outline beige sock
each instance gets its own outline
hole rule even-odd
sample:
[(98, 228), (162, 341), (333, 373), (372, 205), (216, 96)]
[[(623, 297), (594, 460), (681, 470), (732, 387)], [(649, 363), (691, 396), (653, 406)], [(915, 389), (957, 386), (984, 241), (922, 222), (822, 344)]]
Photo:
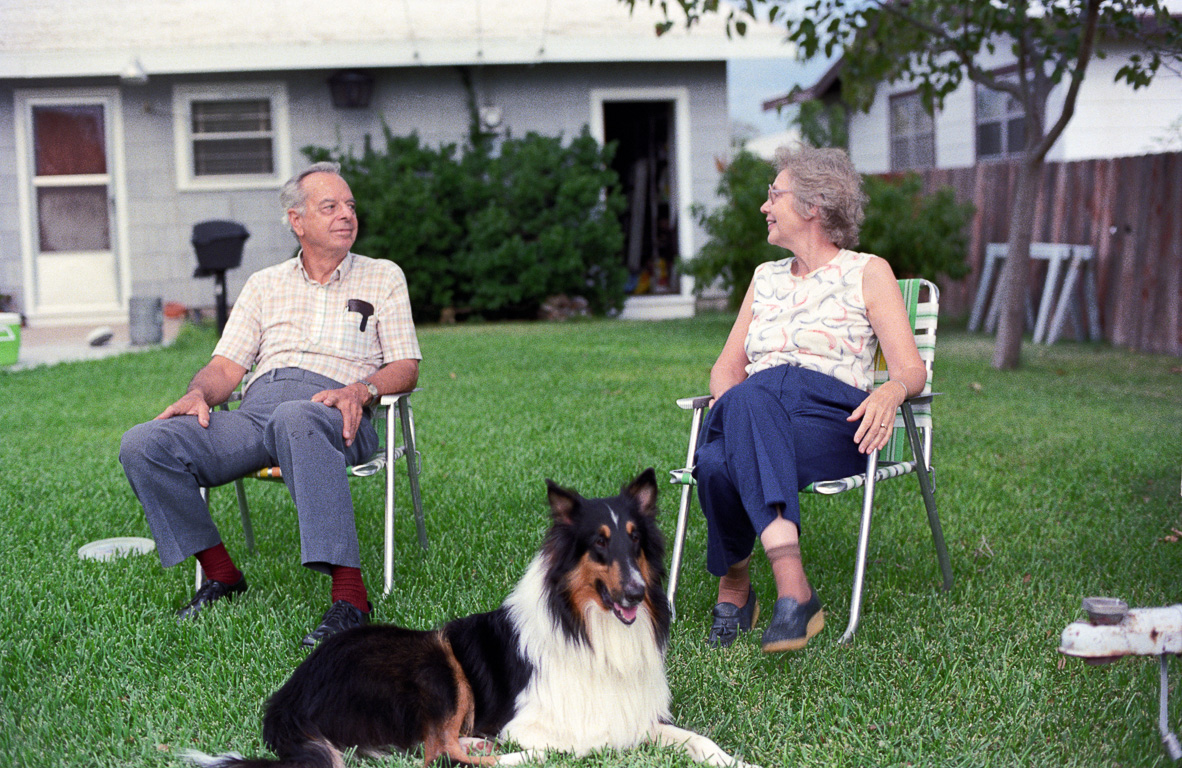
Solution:
[(778, 597), (792, 597), (802, 604), (811, 598), (811, 589), (804, 571), (799, 542), (776, 546), (766, 550), (776, 584)]
[(746, 604), (750, 589), (749, 562), (749, 558), (729, 568), (727, 574), (720, 578), (717, 602), (727, 602), (742, 608)]

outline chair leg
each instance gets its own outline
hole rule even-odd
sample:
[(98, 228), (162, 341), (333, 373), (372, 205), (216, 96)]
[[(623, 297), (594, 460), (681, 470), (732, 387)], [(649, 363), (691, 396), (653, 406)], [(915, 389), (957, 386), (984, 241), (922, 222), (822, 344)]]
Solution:
[(942, 576), (944, 592), (951, 590), (953, 585), (953, 575), (934, 496), (930, 464), (927, 458), (931, 448), (924, 450), (920, 442), (913, 411), (910, 405), (905, 402), (903, 410), (904, 419), (916, 464), (916, 472), (924, 502)]
[(842, 645), (852, 640), (860, 619), (861, 601), (864, 582), (873, 509), (873, 501), (876, 482), (875, 478), (879, 453), (875, 451), (868, 456), (858, 543), (857, 548), (854, 581), (851, 598), (849, 621), (846, 630), (839, 640)]
[[(671, 613), (671, 621), (676, 619), (675, 599), (682, 559), (687, 526), (688, 511), (691, 504), (694, 486), (688, 484), (683, 486), (676, 527), (667, 591), (667, 599)], [(690, 434), (685, 467), (691, 469), (694, 465), (694, 457), (704, 411), (700, 408), (695, 408), (692, 413)]]
[(399, 406), (402, 424), (403, 441), (407, 463), (408, 478), (411, 494), (417, 532), (420, 544), (423, 550), (427, 550), (429, 546), (428, 537), (425, 524), (419, 479), (421, 468), (421, 463), (416, 444), (412, 408), (408, 399), (404, 398), (400, 401)]
[[(203, 569), (199, 560), (194, 559), (196, 564), (195, 569), (195, 591), (200, 590), (205, 579)], [(208, 508), (210, 492), (209, 488), (202, 487), (199, 491)]]
[(253, 552), (255, 547), (253, 529), (246, 497), (243, 480), (238, 478), (235, 482), (235, 488), (247, 550)]
[(386, 411), (386, 461), (384, 469), (385, 475), (384, 536), (384, 578), (383, 597), (392, 592), (394, 577), (394, 547), (395, 481), (394, 464), (396, 459), (394, 407), (388, 407)]
[(667, 591), (667, 598), (671, 613), (671, 621), (676, 620), (675, 595), (678, 584), (686, 532), (688, 511), (691, 504), (694, 486), (683, 485), (676, 527)]

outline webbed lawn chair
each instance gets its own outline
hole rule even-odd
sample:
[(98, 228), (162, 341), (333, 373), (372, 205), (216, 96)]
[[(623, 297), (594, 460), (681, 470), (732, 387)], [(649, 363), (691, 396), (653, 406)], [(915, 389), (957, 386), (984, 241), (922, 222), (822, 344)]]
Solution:
[[(899, 281), (919, 352), (927, 370), (927, 380), (923, 393), (907, 399), (897, 412), (892, 437), (884, 448), (868, 456), (865, 473), (839, 479), (815, 483), (804, 489), (804, 493), (832, 495), (863, 487), (863, 503), (848, 627), (839, 642), (849, 642), (858, 626), (870, 533), (876, 482), (911, 474), (916, 474), (930, 525), (945, 591), (952, 589), (953, 576), (934, 497), (934, 473), (931, 461), (932, 445), (931, 385), (938, 311), (938, 287), (925, 279), (907, 279)], [(695, 451), (704, 414), (711, 400), (710, 395), (678, 399), (678, 407), (693, 411), (685, 469), (671, 470), (671, 482), (682, 486), (667, 594), (671, 607), (674, 603), (685, 540), (688, 513), (694, 496), (695, 481), (692, 474)], [(886, 382), (888, 375), (881, 349), (875, 359), (875, 385)]]
[[(394, 565), (395, 477), (393, 467), (399, 459), (405, 458), (411, 496), (419, 542), (424, 551), (429, 547), (424, 518), (419, 481), (421, 458), (416, 446), (414, 422), (410, 396), (415, 390), (381, 396), (374, 410), (373, 422), (379, 437), (379, 447), (367, 462), (346, 467), (346, 474), (351, 477), (361, 478), (385, 475), (384, 556), (384, 582), (383, 595), (389, 594), (393, 587)], [(246, 545), (251, 552), (254, 548), (254, 535), (243, 481), (249, 479), (282, 482), (281, 469), (277, 466), (262, 469), (234, 482)], [(204, 576), (198, 562), (196, 576), (196, 587), (200, 589)], [(208, 504), (209, 489), (203, 487), (202, 492)], [(230, 402), (241, 399), (241, 393), (235, 393)]]

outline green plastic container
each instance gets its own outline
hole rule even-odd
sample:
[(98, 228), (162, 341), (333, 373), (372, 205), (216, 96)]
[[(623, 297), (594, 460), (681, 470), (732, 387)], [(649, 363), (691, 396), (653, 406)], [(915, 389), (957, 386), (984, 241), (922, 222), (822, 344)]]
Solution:
[(19, 313), (0, 313), (0, 366), (16, 364), (19, 354), (21, 321)]

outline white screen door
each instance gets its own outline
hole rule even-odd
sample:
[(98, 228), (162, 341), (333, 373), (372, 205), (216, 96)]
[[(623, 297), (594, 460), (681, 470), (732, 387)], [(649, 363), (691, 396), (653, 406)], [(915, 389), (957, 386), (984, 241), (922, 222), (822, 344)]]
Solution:
[(25, 240), (29, 314), (34, 318), (86, 321), (121, 311), (126, 302), (121, 287), (116, 228), (111, 125), (114, 99), (98, 96), (89, 98), (41, 97), (34, 95), (24, 97), (22, 157), (26, 169)]

